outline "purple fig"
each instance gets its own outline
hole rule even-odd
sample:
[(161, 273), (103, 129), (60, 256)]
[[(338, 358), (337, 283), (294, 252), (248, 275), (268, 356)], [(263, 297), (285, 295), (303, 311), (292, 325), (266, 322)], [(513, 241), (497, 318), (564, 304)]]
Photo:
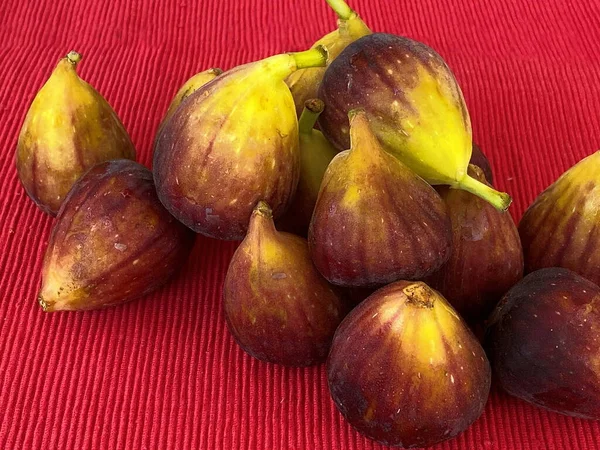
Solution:
[(544, 268), (529, 274), (506, 294), (491, 317), (488, 335), (490, 352), (494, 373), (500, 384), (508, 393), (540, 407), (571, 416), (600, 420), (600, 287), (567, 269), (561, 268)]
[(472, 145), (472, 152), (471, 156), (470, 163), (480, 168), (483, 172), (486, 180), (489, 185), (493, 185), (493, 174), (490, 162), (479, 146), (474, 143)]
[(233, 256), (225, 280), (223, 300), (225, 315), (230, 331), (242, 349), (254, 357), (269, 362), (292, 366), (307, 366), (323, 362), (327, 356), (335, 329), (349, 309), (339, 290), (328, 283), (318, 272), (311, 261), (306, 240), (293, 234), (278, 232), (275, 228), (270, 207), (264, 202), (259, 202), (252, 214), (248, 233)]
[(354, 428), (369, 438), (387, 445), (406, 447), (424, 447), (452, 438), (467, 429), (481, 414), (488, 398), (491, 376), (490, 365), (480, 344), (459, 316), (440, 294), (421, 282), (399, 281), (378, 290), (348, 314), (336, 331), (327, 363), (328, 383), (333, 400), (342, 414)]
[(77, 181), (67, 196), (58, 214), (45, 255), (42, 270), (42, 283), (38, 298), (40, 304), (45, 311), (98, 309), (126, 302), (146, 294), (165, 284), (186, 260), (191, 250), (195, 235), (171, 216), (161, 204), (157, 197), (151, 172), (141, 165), (129, 160), (114, 160), (96, 165)]

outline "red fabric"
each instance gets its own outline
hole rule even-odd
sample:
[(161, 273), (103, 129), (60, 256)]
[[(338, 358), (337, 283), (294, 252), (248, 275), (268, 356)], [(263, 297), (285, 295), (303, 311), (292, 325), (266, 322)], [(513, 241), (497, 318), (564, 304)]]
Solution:
[[(105, 311), (44, 314), (35, 301), (42, 258), (53, 221), (34, 206), (18, 182), (14, 162), (17, 135), (30, 103), (59, 58), (74, 48), (85, 55), (78, 71), (111, 102), (131, 135), (142, 163), (150, 165), (152, 143), (158, 123), (176, 89), (193, 73), (215, 65), (224, 69), (279, 52), (304, 49), (335, 26), (334, 16), (323, 0), (191, 0), (167, 1), (3, 0), (0, 9), (0, 248), (0, 449), (381, 449), (356, 433), (342, 420), (329, 397), (323, 367), (293, 370), (259, 362), (242, 353), (228, 334), (220, 307), (221, 285), (235, 245), (199, 237), (188, 265), (170, 285), (144, 299)], [(475, 139), (492, 160), (497, 186), (513, 194), (512, 214), (518, 219), (535, 196), (573, 163), (600, 148), (600, 1), (577, 1), (350, 0), (372, 29), (406, 35), (431, 45), (446, 59), (462, 86), (471, 115)], [(466, 433), (438, 449), (599, 449), (600, 426), (596, 422), (579, 420), (540, 410), (494, 390), (483, 416)]]

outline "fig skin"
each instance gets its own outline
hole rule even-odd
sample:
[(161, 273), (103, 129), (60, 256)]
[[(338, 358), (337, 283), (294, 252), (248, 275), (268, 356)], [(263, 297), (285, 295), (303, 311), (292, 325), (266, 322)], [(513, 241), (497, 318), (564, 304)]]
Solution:
[(600, 150), (582, 160), (561, 175), (558, 180), (541, 193), (524, 214), (519, 224), (519, 229), (525, 257), (525, 269), (526, 273), (547, 267), (563, 267), (571, 270), (599, 285), (600, 282)]
[(311, 261), (306, 240), (290, 233), (278, 232), (275, 228), (270, 207), (265, 202), (260, 202), (252, 213), (248, 233), (234, 254), (227, 272), (224, 286), (223, 305), (228, 327), (239, 346), (251, 356), (264, 361), (290, 366), (308, 366), (325, 362), (335, 330), (350, 308), (339, 290), (328, 283), (318, 272)]
[(450, 256), (452, 238), (450, 221), (445, 204), (434, 189), (395, 158), (384, 151), (370, 130), (369, 119), (364, 111), (356, 110), (351, 113), (352, 149), (336, 155), (328, 167), (323, 180), (309, 229), (309, 246), (315, 266), (326, 279), (334, 284), (347, 287), (370, 287), (379, 286), (401, 279), (419, 279), (428, 275), (440, 267)]
[(196, 91), (185, 100), (165, 125), (157, 140), (153, 161), (154, 177), (160, 201), (176, 218), (196, 232), (216, 239), (237, 240), (244, 238), (252, 210), (259, 200), (267, 201), (273, 209), (274, 218), (281, 216), (290, 205), (297, 186), (300, 167), (298, 125), (293, 99), (284, 79), (296, 69), (326, 64), (326, 50), (321, 47), (303, 52), (277, 55), (230, 70)]
[[(439, 186), (438, 191), (446, 204), (452, 225), (452, 252), (448, 261), (437, 271), (426, 280), (429, 285), (442, 293), (445, 297), (469, 324), (474, 325), (485, 320), (489, 315), (503, 295), (523, 277), (523, 253), (517, 228), (510, 214), (498, 211), (488, 203), (468, 192)], [(472, 177), (485, 183), (485, 175), (479, 167), (471, 165), (468, 170)]]
[(529, 274), (506, 294), (491, 317), (488, 333), (489, 352), (495, 376), (503, 388), (510, 394), (540, 407), (571, 416), (596, 420), (600, 419), (600, 355), (600, 287), (565, 268), (544, 268)]
[(483, 172), (486, 180), (489, 185), (493, 185), (493, 173), (491, 165), (487, 157), (478, 145), (472, 142), (472, 152), (470, 162), (470, 164), (474, 165), (480, 168)]
[(107, 160), (125, 158), (135, 160), (136, 154), (135, 149), (122, 123), (110, 105), (96, 90), (77, 75), (76, 66), (82, 58), (79, 53), (72, 51), (64, 58), (60, 60), (47, 81), (37, 94), (28, 111), (20, 132), (16, 152), (16, 165), (19, 178), (29, 197), (46, 213), (55, 216), (73, 184), (88, 170), (96, 164)]
[(79, 310), (99, 309), (127, 302), (150, 292), (165, 284), (186, 260), (193, 246), (195, 235), (171, 216), (160, 203), (156, 194), (151, 172), (140, 164), (129, 160), (116, 160), (97, 164), (74, 184), (58, 214), (43, 261), (41, 289), (37, 298), (44, 311)]
[(491, 379), (490, 365), (482, 348), (471, 331), (441, 295), (421, 282), (399, 281), (378, 290), (349, 313), (336, 331), (327, 363), (327, 374), (330, 391), (337, 408), (353, 427), (366, 436), (383, 444), (407, 448), (428, 446), (452, 438), (467, 429), (482, 413), (488, 398)]
[(471, 123), (461, 90), (448, 66), (434, 50), (424, 44), (406, 38), (384, 33), (374, 33), (363, 37), (348, 45), (328, 67), (319, 90), (319, 96), (327, 106), (318, 122), (321, 129), (330, 142), (339, 149), (348, 148), (349, 136), (348, 111), (357, 108), (364, 108), (372, 119), (373, 131), (385, 149), (399, 159), (412, 170), (432, 185), (443, 184), (469, 191), (491, 203), (499, 210), (506, 210), (512, 201), (509, 195), (498, 191), (468, 176), (467, 168), (472, 152), (472, 136)]

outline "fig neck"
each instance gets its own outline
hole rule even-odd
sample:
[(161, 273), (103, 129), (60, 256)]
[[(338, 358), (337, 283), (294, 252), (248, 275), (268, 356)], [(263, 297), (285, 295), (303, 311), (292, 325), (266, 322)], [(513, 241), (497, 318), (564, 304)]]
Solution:
[(362, 109), (354, 109), (349, 112), (350, 132), (350, 157), (355, 156), (361, 156), (365, 158), (372, 158), (383, 151), (376, 136), (373, 133), (367, 113)]
[(424, 283), (420, 282), (415, 282), (406, 287), (402, 289), (407, 298), (407, 304), (419, 308), (429, 309), (433, 308), (435, 300), (435, 294), (433, 290), (428, 286)]
[(273, 219), (272, 211), (269, 205), (263, 201), (259, 201), (251, 214), (247, 235), (249, 237), (255, 236), (274, 235), (276, 231)]

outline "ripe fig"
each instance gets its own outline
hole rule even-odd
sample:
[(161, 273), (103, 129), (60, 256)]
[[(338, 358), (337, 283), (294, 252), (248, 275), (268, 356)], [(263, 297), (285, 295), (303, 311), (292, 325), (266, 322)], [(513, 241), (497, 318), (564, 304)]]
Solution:
[(337, 154), (328, 167), (323, 180), (309, 229), (309, 246), (314, 263), (323, 276), (334, 284), (351, 287), (364, 287), (381, 285), (401, 279), (417, 279), (426, 276), (441, 266), (449, 258), (451, 246), (451, 226), (445, 205), (435, 190), (398, 160), (384, 151), (370, 130), (369, 119), (363, 110), (355, 110), (350, 113), (351, 150)]
[[(474, 324), (486, 319), (502, 296), (523, 277), (523, 254), (517, 229), (512, 218), (508, 212), (500, 212), (483, 200), (468, 192), (442, 187), (437, 189), (446, 204), (452, 225), (452, 252), (448, 261), (436, 272), (427, 279), (429, 285), (442, 293), (445, 297), (467, 322)], [(485, 176), (479, 167), (471, 165), (468, 174), (485, 184)]]
[[(338, 16), (338, 29), (324, 36), (313, 45), (313, 48), (322, 45), (328, 50), (327, 64), (334, 60), (344, 48), (352, 42), (361, 37), (371, 33), (370, 29), (366, 25), (360, 18), (357, 13), (350, 8), (344, 0), (325, 0)], [(286, 80), (295, 101), (298, 117), (300, 117), (306, 101), (317, 97), (319, 86), (325, 73), (325, 67), (318, 67), (298, 70), (290, 75)]]
[(159, 126), (157, 133), (157, 138), (165, 124), (184, 100), (197, 90), (214, 79), (222, 73), (222, 70), (218, 68), (210, 68), (210, 69), (197, 73), (185, 82), (177, 92), (170, 104), (164, 117)]
[(333, 147), (326, 139), (320, 131), (313, 128), (317, 118), (324, 108), (324, 103), (317, 99), (311, 99), (306, 102), (305, 108), (299, 121), (300, 157), (300, 176), (296, 192), (291, 205), (287, 211), (277, 222), (277, 227), (282, 231), (291, 232), (306, 237), (322, 180), (327, 166), (338, 152)]
[(595, 283), (600, 285), (600, 150), (582, 160), (567, 171), (554, 183), (538, 196), (525, 213), (520, 222), (519, 229), (525, 257), (525, 271), (531, 272), (544, 267), (564, 267), (573, 271)]
[(279, 217), (289, 207), (297, 186), (300, 168), (298, 125), (293, 99), (284, 79), (294, 71), (300, 68), (325, 65), (327, 51), (321, 47), (303, 52), (277, 55), (230, 70), (195, 92), (176, 110), (159, 135), (154, 154), (154, 176), (160, 200), (177, 219), (195, 231), (213, 238), (232, 240), (241, 239), (245, 235), (252, 210), (259, 200), (264, 200), (272, 206), (274, 217)]
[(489, 185), (493, 185), (493, 174), (490, 162), (486, 156), (478, 145), (472, 142), (472, 152), (470, 162), (472, 164), (479, 167), (483, 171), (485, 178)]
[(373, 131), (386, 149), (424, 179), (431, 184), (445, 184), (474, 193), (501, 210), (507, 209), (511, 201), (509, 194), (498, 192), (468, 176), (467, 169), (472, 150), (472, 136), (470, 118), (460, 89), (451, 71), (441, 57), (426, 45), (406, 38), (388, 34), (376, 33), (362, 37), (346, 47), (327, 69), (319, 90), (319, 96), (327, 106), (318, 123), (325, 136), (339, 149), (347, 148), (349, 141), (348, 111), (362, 106), (372, 118)]
[(45, 255), (42, 270), (42, 282), (38, 300), (44, 311), (77, 310), (98, 309), (126, 302), (146, 294), (165, 284), (186, 260), (191, 249), (195, 235), (171, 216), (160, 203), (156, 194), (151, 172), (140, 164), (129, 160), (116, 160), (97, 164), (74, 184), (58, 214)]
[(491, 375), (490, 366), (483, 350), (470, 330), (441, 295), (421, 282), (398, 281), (377, 291), (348, 314), (336, 331), (327, 363), (328, 383), (333, 400), (342, 414), (355, 429), (369, 438), (387, 445), (406, 447), (424, 447), (452, 438), (465, 430), (481, 415), (489, 394)]
[(600, 420), (600, 287), (571, 271), (563, 268), (544, 268), (529, 274), (506, 294), (491, 317), (488, 333), (490, 352), (494, 373), (502, 387), (509, 393), (535, 405), (566, 415), (590, 419)]
[(293, 234), (278, 232), (275, 228), (269, 206), (260, 201), (252, 213), (248, 233), (234, 254), (225, 279), (223, 300), (225, 315), (230, 331), (241, 348), (255, 358), (274, 363), (292, 366), (307, 366), (323, 362), (326, 358), (336, 328), (348, 310), (348, 306), (337, 289), (329, 284), (316, 270), (310, 259), (306, 240)]
[(19, 178), (30, 198), (44, 211), (55, 217), (70, 188), (85, 172), (97, 163), (113, 159), (126, 158), (134, 160), (136, 155), (132, 142), (117, 115), (101, 94), (77, 75), (76, 67), (82, 57), (79, 53), (72, 51), (65, 58), (61, 59), (47, 81), (37, 94), (28, 111), (19, 135), (16, 153), (16, 165)]

